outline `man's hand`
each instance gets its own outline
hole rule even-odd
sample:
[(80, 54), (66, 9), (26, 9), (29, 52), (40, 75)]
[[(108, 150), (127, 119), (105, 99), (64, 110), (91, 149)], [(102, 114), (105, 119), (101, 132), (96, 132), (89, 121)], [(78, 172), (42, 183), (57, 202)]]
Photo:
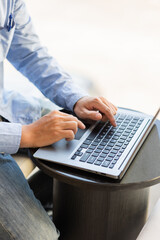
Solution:
[(75, 103), (74, 111), (79, 118), (83, 119), (100, 120), (105, 121), (109, 120), (112, 125), (116, 127), (116, 123), (114, 117), (117, 111), (117, 107), (115, 106), (104, 98), (102, 97), (90, 97), (86, 96), (78, 100), (76, 104)]
[(40, 147), (49, 145), (60, 140), (64, 138), (69, 141), (73, 139), (78, 129), (79, 128), (84, 129), (85, 125), (75, 117), (58, 111), (54, 111), (44, 116), (37, 121), (29, 125), (26, 125), (22, 126), (22, 134), (20, 146), (21, 148), (30, 147)]

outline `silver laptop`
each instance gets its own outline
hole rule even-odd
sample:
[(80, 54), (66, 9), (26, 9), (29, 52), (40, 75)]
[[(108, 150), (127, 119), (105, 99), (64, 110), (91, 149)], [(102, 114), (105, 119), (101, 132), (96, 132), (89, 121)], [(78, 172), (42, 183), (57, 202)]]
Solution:
[(87, 126), (85, 130), (79, 129), (76, 135), (74, 140), (68, 142), (63, 139), (58, 142), (46, 147), (40, 148), (35, 152), (34, 157), (40, 159), (45, 160), (75, 168), (76, 168), (105, 176), (116, 179), (121, 179), (147, 136), (152, 128), (155, 120), (159, 113), (160, 109), (159, 108), (154, 117), (149, 115), (126, 109), (119, 108), (117, 113), (115, 117), (117, 124), (116, 128), (111, 126), (109, 122), (104, 123), (99, 121)]

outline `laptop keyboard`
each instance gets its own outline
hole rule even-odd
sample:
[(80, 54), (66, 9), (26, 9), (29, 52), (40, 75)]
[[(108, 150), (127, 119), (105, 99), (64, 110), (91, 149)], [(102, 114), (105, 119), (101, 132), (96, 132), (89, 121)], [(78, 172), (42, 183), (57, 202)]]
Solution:
[(132, 116), (123, 114), (117, 114), (115, 118), (116, 119), (117, 127), (113, 127), (109, 122), (105, 123), (100, 121), (95, 128), (94, 128), (90, 134), (81, 145), (71, 158), (74, 161), (77, 157), (80, 162), (84, 162), (90, 164), (94, 164), (98, 166), (102, 166), (103, 167), (113, 169), (122, 154), (132, 139), (142, 123), (144, 119), (142, 118)]

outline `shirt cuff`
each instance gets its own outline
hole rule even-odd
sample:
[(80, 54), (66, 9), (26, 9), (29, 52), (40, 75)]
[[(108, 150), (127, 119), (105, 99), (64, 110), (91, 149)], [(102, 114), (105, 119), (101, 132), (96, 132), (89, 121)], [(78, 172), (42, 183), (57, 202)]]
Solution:
[(0, 122), (0, 153), (2, 153), (13, 154), (17, 152), (20, 146), (21, 137), (22, 129), (22, 125), (18, 123), (10, 123)]
[(71, 96), (67, 103), (68, 109), (72, 111), (74, 111), (74, 107), (77, 101), (82, 98), (86, 96), (90, 96), (89, 95), (85, 93), (80, 93), (82, 94), (76, 94)]

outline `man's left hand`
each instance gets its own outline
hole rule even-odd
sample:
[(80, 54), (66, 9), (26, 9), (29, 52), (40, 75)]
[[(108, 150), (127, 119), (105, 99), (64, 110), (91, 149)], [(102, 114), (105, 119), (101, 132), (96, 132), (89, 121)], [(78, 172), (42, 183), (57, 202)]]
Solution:
[(116, 127), (116, 123), (114, 117), (117, 111), (117, 107), (115, 106), (103, 97), (91, 97), (87, 96), (78, 100), (74, 107), (74, 111), (77, 116), (82, 119), (89, 119), (97, 121), (98, 120), (106, 121), (109, 120), (111, 124), (115, 127)]

